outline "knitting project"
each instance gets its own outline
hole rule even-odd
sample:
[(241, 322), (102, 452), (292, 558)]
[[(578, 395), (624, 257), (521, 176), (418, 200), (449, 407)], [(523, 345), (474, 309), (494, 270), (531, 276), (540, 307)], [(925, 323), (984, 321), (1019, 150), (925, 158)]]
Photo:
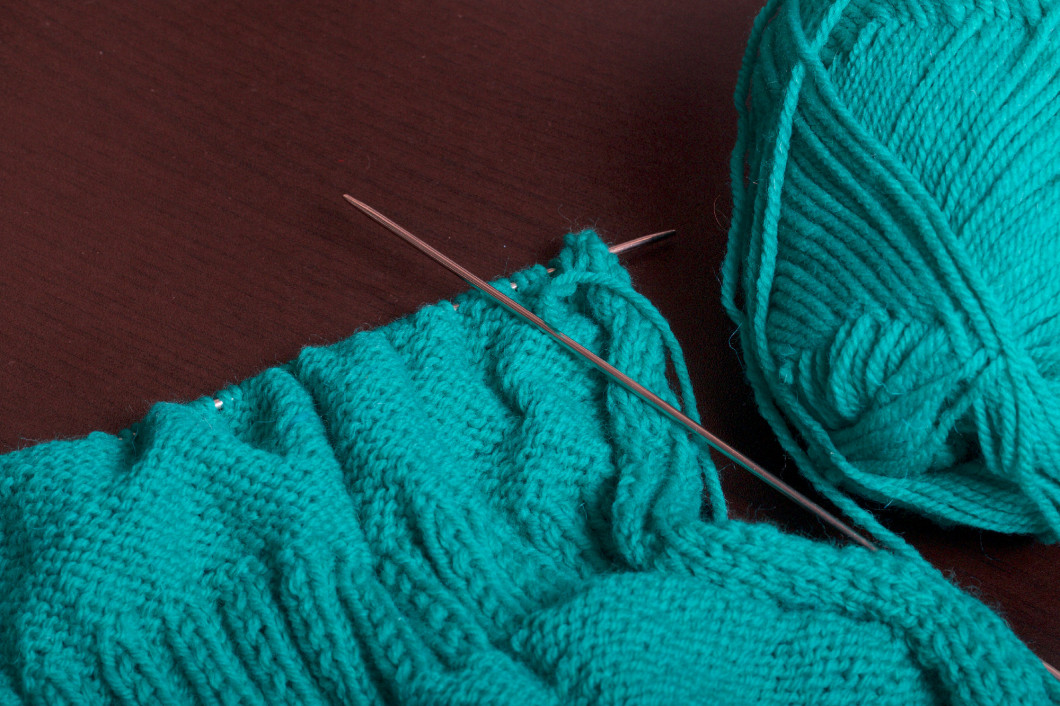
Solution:
[(758, 15), (738, 83), (739, 139), (733, 158), (734, 213), (722, 297), (740, 331), (747, 371), (763, 414), (804, 474), (862, 524), (873, 527), (873, 519), (842, 499), (833, 486), (921, 513), (943, 525), (964, 524), (1002, 532), (1031, 533), (1048, 542), (1060, 541), (1060, 41), (1060, 1), (1047, 0), (774, 0)]
[[(473, 292), (384, 327), (327, 347), (307, 348), (293, 361), (220, 392), (221, 410), (209, 399), (155, 406), (141, 423), (120, 434), (46, 443), (0, 457), (0, 703), (67, 704), (301, 703), (514, 704), (1029, 704), (1060, 703), (1060, 688), (1000, 618), (917, 558), (811, 541), (762, 525), (727, 520), (709, 456), (674, 425), (535, 330)], [(671, 332), (598, 238), (588, 232), (570, 236), (552, 278), (539, 266), (512, 276), (524, 304), (674, 402), (665, 374), (667, 354), (675, 366), (686, 410), (694, 414), (687, 373)], [(712, 518), (701, 517), (703, 475), (713, 497)]]

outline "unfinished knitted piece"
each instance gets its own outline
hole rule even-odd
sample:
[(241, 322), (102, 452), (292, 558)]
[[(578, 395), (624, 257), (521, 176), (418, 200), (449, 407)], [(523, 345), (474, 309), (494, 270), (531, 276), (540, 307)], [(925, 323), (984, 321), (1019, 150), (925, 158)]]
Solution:
[[(128, 432), (45, 444), (0, 457), (0, 704), (201, 703), (619, 704), (730, 703), (1036, 704), (1060, 702), (1057, 685), (997, 616), (918, 559), (810, 541), (761, 525), (701, 517), (701, 474), (717, 479), (706, 454), (660, 416), (500, 308), (469, 293), (456, 311), (446, 302), (330, 347), (305, 349), (297, 359), (224, 391), (219, 411), (208, 397), (188, 404), (160, 404)], [(595, 235), (572, 235), (551, 279), (540, 266), (514, 276), (519, 296), (545, 318), (668, 398), (664, 370), (671, 334)], [(673, 361), (686, 392), (687, 376), (677, 350)]]

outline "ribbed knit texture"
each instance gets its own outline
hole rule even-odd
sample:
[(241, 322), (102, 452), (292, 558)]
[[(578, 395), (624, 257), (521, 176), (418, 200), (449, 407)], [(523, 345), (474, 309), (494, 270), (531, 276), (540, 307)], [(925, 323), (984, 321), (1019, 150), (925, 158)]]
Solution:
[[(710, 704), (1039, 704), (1060, 702), (1057, 684), (997, 616), (918, 559), (809, 541), (765, 525), (728, 521), (718, 498), (710, 520), (701, 519), (703, 487), (718, 487), (708, 456), (674, 426), (528, 326), (474, 293), (446, 303), (329, 347), (305, 349), (296, 360), (223, 391), (220, 412), (209, 397), (187, 404), (160, 404), (127, 433), (44, 444), (0, 457), (0, 703), (69, 704), (125, 703)], [(665, 378), (668, 347), (682, 388), (688, 393), (688, 377), (669, 330), (595, 235), (571, 235), (552, 278), (540, 266), (514, 276), (521, 299), (553, 323), (672, 400)]]
[[(1005, 532), (1035, 534), (1044, 541), (1060, 540), (1060, 3), (1053, 0), (852, 0), (783, 0), (770, 2), (755, 25), (735, 96), (742, 117), (733, 162), (735, 210), (724, 274), (724, 301), (739, 329), (749, 376), (763, 413), (804, 473), (841, 503), (835, 484), (884, 503), (910, 508), (943, 524), (964, 524)], [(846, 502), (843, 506), (870, 527), (873, 520)]]

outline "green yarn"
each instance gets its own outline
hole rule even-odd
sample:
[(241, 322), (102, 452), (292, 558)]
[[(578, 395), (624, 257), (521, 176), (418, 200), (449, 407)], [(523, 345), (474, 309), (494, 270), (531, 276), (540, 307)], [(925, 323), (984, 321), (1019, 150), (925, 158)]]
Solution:
[(836, 492), (835, 486), (919, 512), (943, 524), (964, 524), (1003, 532), (1032, 533), (1048, 543), (1060, 540), (1060, 42), (1060, 3), (1050, 0), (852, 0), (771, 1), (756, 22), (737, 88), (739, 139), (733, 158), (734, 216), (724, 274), (724, 301), (741, 334), (747, 372), (764, 415), (805, 474), (862, 522), (896, 544), (872, 519)]
[[(456, 311), (446, 302), (329, 347), (305, 349), (294, 361), (222, 391), (220, 411), (210, 399), (155, 406), (141, 423), (122, 433), (44, 444), (0, 457), (0, 703), (68, 704), (147, 703), (671, 704), (676, 703), (1060, 704), (1059, 686), (997, 616), (918, 558), (814, 542), (763, 525), (728, 520), (717, 496), (712, 520), (701, 519), (702, 474), (717, 486), (709, 457), (671, 423), (478, 294), (466, 294)], [(664, 371), (671, 356), (688, 411), (694, 415), (684, 364), (664, 321), (634, 290), (616, 260), (591, 233), (570, 237), (552, 278), (540, 266), (514, 276), (522, 301), (672, 401)]]

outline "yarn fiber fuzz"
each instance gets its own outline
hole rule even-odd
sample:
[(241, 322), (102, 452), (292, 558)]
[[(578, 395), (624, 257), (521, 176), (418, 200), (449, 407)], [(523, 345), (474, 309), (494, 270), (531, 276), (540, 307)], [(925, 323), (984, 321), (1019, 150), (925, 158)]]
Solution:
[[(218, 393), (188, 404), (157, 404), (141, 423), (120, 434), (48, 443), (0, 456), (0, 703), (63, 704), (794, 704), (1060, 704), (1060, 686), (998, 616), (915, 557), (814, 542), (765, 525), (730, 521), (718, 492), (708, 520), (702, 514), (703, 476), (714, 489), (718, 478), (706, 452), (659, 414), (481, 295), (470, 293), (384, 327), (327, 347), (305, 349), (296, 359)], [(687, 372), (670, 330), (598, 238), (585, 233), (570, 237), (553, 278), (540, 266), (513, 276), (521, 302), (672, 402), (665, 364), (671, 358), (687, 413), (694, 415)]]
[(1004, 532), (1032, 533), (1048, 543), (1060, 540), (1060, 28), (1060, 3), (1050, 0), (851, 0), (780, 0), (769, 3), (755, 25), (737, 88), (739, 139), (733, 158), (734, 218), (724, 273), (724, 301), (739, 329), (748, 374), (762, 411), (802, 470), (835, 498), (835, 485), (878, 501), (904, 506), (944, 524), (962, 524)]

